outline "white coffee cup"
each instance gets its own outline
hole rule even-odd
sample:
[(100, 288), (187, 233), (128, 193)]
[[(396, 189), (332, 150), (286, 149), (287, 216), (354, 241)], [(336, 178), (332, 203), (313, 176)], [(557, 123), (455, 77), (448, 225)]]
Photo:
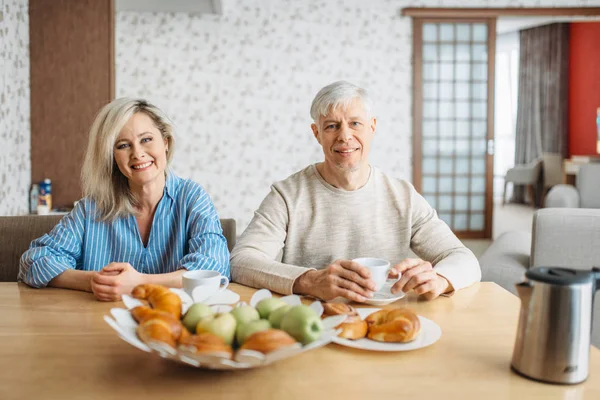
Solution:
[(206, 270), (198, 270), (194, 271), (188, 271), (183, 274), (182, 278), (183, 288), (185, 292), (192, 296), (195, 289), (201, 287), (202, 294), (207, 298), (215, 293), (220, 292), (226, 289), (229, 283), (229, 279), (216, 271)]
[[(371, 271), (371, 279), (375, 282), (376, 286), (376, 291), (380, 291), (387, 280), (390, 272), (391, 268), (390, 262), (384, 259), (375, 258), (368, 257), (358, 258), (351, 260), (367, 268)], [(397, 279), (398, 281), (400, 278), (400, 274)]]

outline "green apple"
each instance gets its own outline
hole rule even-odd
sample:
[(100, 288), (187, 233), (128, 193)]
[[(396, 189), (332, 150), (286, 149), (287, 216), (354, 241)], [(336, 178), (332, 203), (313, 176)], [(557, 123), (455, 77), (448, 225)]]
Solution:
[(236, 336), (237, 343), (241, 346), (245, 342), (248, 337), (254, 333), (272, 328), (268, 320), (260, 319), (259, 320), (255, 320), (245, 324), (238, 326)]
[(273, 311), (269, 316), (269, 321), (272, 327), (276, 329), (280, 329), (281, 323), (282, 320), (284, 316), (292, 307), (291, 305), (286, 304), (286, 305), (278, 308)]
[(304, 344), (310, 343), (316, 340), (320, 337), (323, 330), (323, 325), (320, 318), (313, 309), (305, 305), (298, 305), (291, 308), (284, 316), (281, 322), (281, 329), (283, 330), (300, 342)]
[(206, 317), (200, 320), (196, 327), (196, 333), (198, 334), (207, 332), (212, 333), (223, 338), (227, 344), (231, 345), (235, 336), (237, 323), (235, 317), (229, 313), (224, 313)]
[(182, 321), (183, 324), (190, 332), (195, 333), (196, 326), (200, 320), (206, 317), (214, 315), (214, 311), (208, 305), (200, 303), (196, 303), (191, 306), (187, 311)]
[(283, 306), (287, 304), (282, 300), (278, 298), (267, 298), (262, 300), (256, 305), (256, 309), (257, 309), (262, 319), (268, 319), (270, 314), (276, 309)]
[(260, 316), (257, 310), (253, 307), (248, 305), (238, 307), (234, 308), (230, 313), (234, 316), (239, 326), (240, 325), (246, 324), (253, 321), (259, 320)]

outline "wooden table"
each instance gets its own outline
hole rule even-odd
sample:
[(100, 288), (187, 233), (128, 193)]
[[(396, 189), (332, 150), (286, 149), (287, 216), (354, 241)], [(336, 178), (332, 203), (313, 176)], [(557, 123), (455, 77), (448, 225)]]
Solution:
[[(14, 283), (0, 283), (0, 399), (108, 399), (112, 398), (133, 399), (346, 399), (507, 399), (600, 399), (600, 351), (593, 347), (591, 351), (590, 376), (585, 383), (573, 386), (544, 384), (522, 378), (509, 369), (516, 329), (520, 300), (493, 283), (481, 283), (459, 292), (454, 297), (425, 302), (412, 297), (398, 301), (390, 306), (406, 305), (440, 325), (443, 331), (441, 339), (432, 346), (411, 352), (379, 353), (356, 350), (333, 344), (259, 369), (239, 371), (211, 371), (180, 365), (136, 349), (118, 338), (101, 317), (122, 304), (96, 302), (91, 294), (51, 288), (38, 290)], [(242, 300), (248, 300), (255, 290), (233, 284), (229, 288), (241, 294)]]

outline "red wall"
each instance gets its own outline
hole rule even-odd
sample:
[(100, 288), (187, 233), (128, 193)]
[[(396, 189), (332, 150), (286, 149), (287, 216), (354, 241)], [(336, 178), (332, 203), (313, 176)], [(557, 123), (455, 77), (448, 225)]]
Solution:
[(583, 22), (579, 23), (571, 23), (570, 27), (569, 84), (569, 155), (589, 155), (596, 154), (597, 130), (595, 121), (598, 107), (600, 107), (600, 22)]

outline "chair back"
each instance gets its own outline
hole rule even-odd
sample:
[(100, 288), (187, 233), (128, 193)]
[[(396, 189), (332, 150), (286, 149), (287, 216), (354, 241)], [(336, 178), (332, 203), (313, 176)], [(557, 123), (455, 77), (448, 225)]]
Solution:
[(236, 242), (236, 223), (235, 219), (220, 219), (221, 227), (222, 225), (223, 234), (227, 241), (229, 252), (231, 252)]
[(589, 164), (582, 165), (577, 173), (576, 182), (576, 186), (579, 192), (580, 200), (580, 208), (600, 208), (600, 163), (591, 163)]
[(59, 222), (63, 215), (56, 215), (38, 216), (34, 215), (32, 216), (4, 216), (0, 217), (0, 282), (16, 282), (19, 269), (19, 262), (21, 255), (29, 248), (31, 241), (49, 232)]
[[(23, 253), (27, 250), (34, 239), (38, 238), (51, 231), (54, 226), (59, 222), (63, 215), (55, 215), (39, 216), (34, 215), (30, 216), (0, 216), (0, 282), (16, 282), (19, 270), (19, 261)], [(232, 250), (236, 240), (236, 223), (234, 219), (221, 219), (220, 221), (223, 230), (223, 234), (227, 240), (228, 250)]]
[(563, 158), (561, 154), (557, 153), (543, 153), (544, 188), (550, 188), (554, 186), (563, 182)]

